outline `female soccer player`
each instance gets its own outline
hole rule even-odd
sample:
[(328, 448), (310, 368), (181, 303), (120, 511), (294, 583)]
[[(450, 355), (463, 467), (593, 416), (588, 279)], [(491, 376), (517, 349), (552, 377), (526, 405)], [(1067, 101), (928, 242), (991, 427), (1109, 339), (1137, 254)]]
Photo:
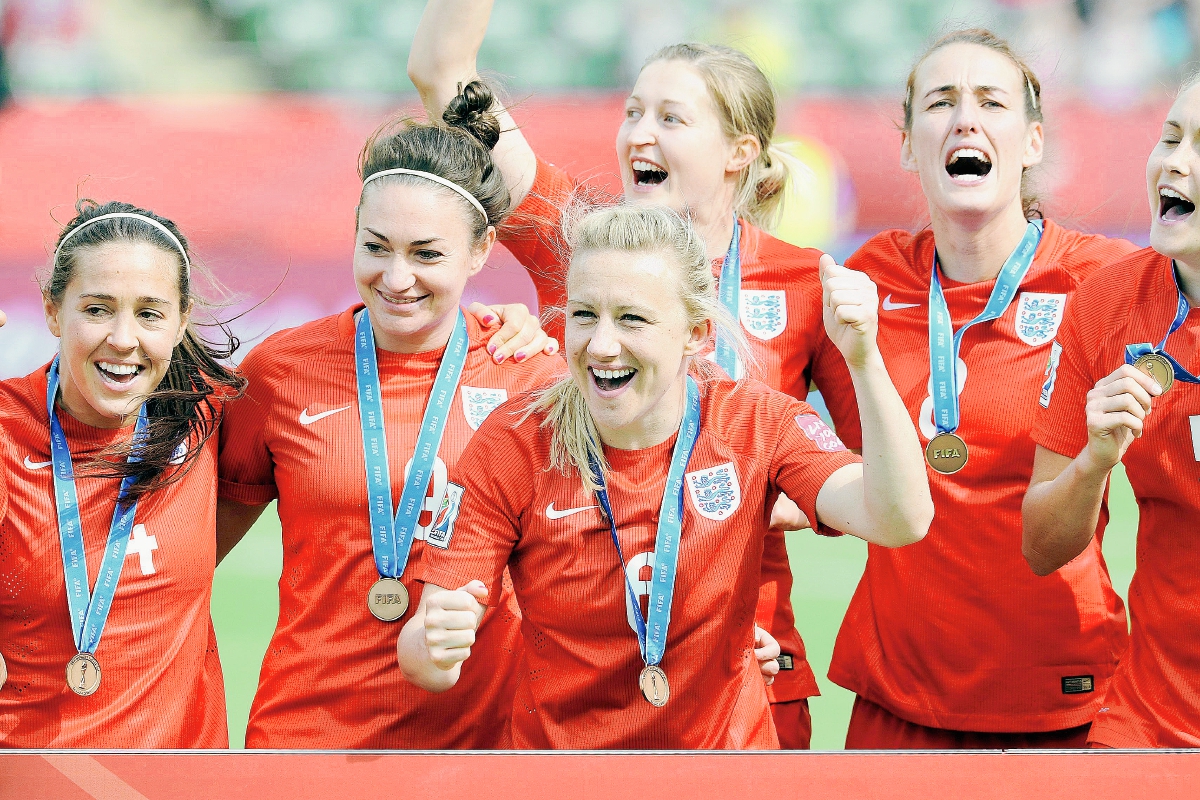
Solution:
[(489, 418), (460, 460), (452, 478), (459, 504), (450, 548), (427, 555), (420, 576), (426, 581), (421, 607), (402, 632), (397, 652), (406, 677), (431, 691), (451, 690), (468, 670), (489, 668), (487, 653), (477, 653), (475, 629), (487, 606), (503, 602), (502, 574), (508, 566), (523, 615), (524, 660), (513, 713), (513, 745), (522, 748), (770, 748), (779, 746), (751, 647), (762, 550), (770, 511), (778, 492), (787, 491), (809, 518), (880, 544), (898, 546), (921, 539), (933, 516), (918, 441), (874, 345), (877, 299), (870, 281), (827, 260), (824, 273), (827, 330), (844, 354), (863, 402), (864, 458), (850, 454), (807, 405), (752, 380), (735, 383), (698, 356), (716, 325), (737, 342), (736, 324), (718, 303), (702, 239), (677, 213), (663, 207), (627, 206), (598, 211), (580, 221), (572, 238), (565, 345), (570, 375), (544, 392), (512, 400)]
[(0, 382), (0, 571), (6, 587), (0, 602), (0, 746), (60, 748), (224, 748), (228, 746), (223, 681), (209, 609), (215, 559), (217, 428), (223, 402), (241, 392), (243, 381), (220, 362), (237, 346), (231, 338), (216, 347), (199, 338), (189, 320), (198, 301), (192, 290), (193, 267), (185, 238), (171, 221), (126, 203), (82, 203), (59, 237), (43, 296), (47, 327), (61, 341), (56, 359), (29, 375)]
[(279, 748), (495, 748), (506, 743), (519, 634), (515, 609), (501, 604), (484, 620), (479, 645), (486, 656), (452, 694), (433, 696), (406, 683), (394, 664), (398, 622), (421, 595), (411, 576), (428, 549), (447, 547), (460, 491), (447, 483), (447, 472), (484, 418), (511, 395), (543, 384), (563, 369), (560, 359), (516, 357), (500, 366), (488, 352), (488, 333), (458, 306), (468, 279), (483, 268), (509, 205), (508, 191), (488, 152), (500, 135), (487, 88), (473, 84), (449, 105), (444, 125), (387, 125), (368, 140), (360, 159), (361, 195), (353, 269), (362, 305), (271, 337), (251, 352), (241, 366), (249, 381), (246, 401), (232, 406), (221, 435), (219, 523), (223, 552), (242, 536), (269, 500), (277, 498), (285, 551), (278, 626), (266, 653), (246, 735), (247, 746)]
[[(662, 49), (646, 62), (626, 103), (625, 117), (617, 131), (616, 148), (626, 201), (686, 209), (701, 235), (718, 282), (720, 300), (749, 336), (755, 367), (748, 374), (800, 400), (807, 396), (812, 379), (823, 389), (825, 377), (814, 370), (814, 356), (823, 337), (817, 250), (794, 248), (763, 231), (777, 212), (789, 175), (789, 157), (772, 143), (776, 121), (775, 96), (769, 81), (746, 55), (730, 48), (683, 43)], [(506, 111), (499, 110), (504, 129), (495, 157), (518, 207), (500, 237), (534, 279), (542, 309), (561, 309), (565, 300), (566, 257), (560, 218), (577, 187), (570, 175), (538, 158)], [(806, 699), (819, 692), (795, 623), (791, 602), (792, 579), (782, 529), (770, 535), (764, 555), (763, 590), (757, 621), (781, 644), (783, 668), (769, 691), (784, 748), (808, 748), (812, 728)], [(431, 114), (442, 108), (459, 84), (476, 78), (476, 55), (484, 37), (493, 0), (429, 0), (410, 52), (409, 73)], [(746, 372), (729, 341), (718, 339), (715, 360), (736, 378)], [(776, 510), (778, 526), (804, 527), (797, 509), (785, 496)], [(561, 318), (546, 323), (553, 335), (561, 336)]]
[[(1039, 219), (1026, 186), (1026, 172), (1043, 158), (1040, 84), (1005, 42), (984, 30), (949, 33), (933, 44), (909, 74), (901, 152), (902, 167), (919, 175), (932, 225), (920, 234), (889, 230), (871, 239), (846, 263), (877, 282), (882, 297), (879, 348), (926, 446), (937, 518), (925, 542), (899, 552), (873, 547), (836, 642), (829, 677), (858, 695), (848, 731), (846, 748), (988, 748), (1084, 746), (1087, 730), (1126, 641), (1125, 612), (1109, 581), (1098, 541), (1054, 581), (1033, 576), (1019, 555), (1020, 505), (1033, 464), (1032, 417), (1053, 337), (1071, 295), (1085, 275), (1134, 249), (1128, 242), (1081, 234)], [(845, 380), (824, 393), (840, 433), (851, 447), (856, 444), (854, 396)], [(840, 360), (831, 346), (820, 360)]]
[(1200, 703), (1196, 647), (1200, 626), (1195, 597), (1200, 589), (1200, 551), (1193, 536), (1200, 509), (1196, 466), (1200, 461), (1200, 394), (1193, 384), (1200, 383), (1200, 323), (1188, 312), (1200, 299), (1200, 215), (1194, 214), (1200, 193), (1200, 89), (1194, 78), (1175, 99), (1146, 167), (1152, 219), (1149, 247), (1098, 272), (1081, 285), (1053, 347), (1033, 438), (1037, 445), (1033, 473), (1024, 505), (1024, 551), (1031, 568), (1055, 584), (1095, 547), (1092, 535), (1103, 523), (1108, 476), (1119, 461), (1124, 463), (1139, 506), (1137, 565), (1129, 593), (1132, 640), (1111, 681), (1088, 738), (1095, 745), (1127, 748), (1200, 746)]

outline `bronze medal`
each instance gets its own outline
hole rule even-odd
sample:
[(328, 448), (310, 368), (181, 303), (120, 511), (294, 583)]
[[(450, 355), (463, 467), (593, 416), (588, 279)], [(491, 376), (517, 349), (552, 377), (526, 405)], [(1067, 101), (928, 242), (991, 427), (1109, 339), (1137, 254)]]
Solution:
[(639, 684), (642, 694), (649, 703), (657, 708), (665, 707), (670, 695), (670, 687), (664, 671), (656, 665), (648, 665), (641, 672), (639, 676)]
[(963, 468), (967, 462), (968, 456), (967, 446), (961, 438), (952, 433), (943, 432), (931, 439), (926, 448), (925, 453), (927, 461), (934, 470), (942, 474), (954, 474)]
[(66, 670), (67, 683), (71, 690), (79, 696), (89, 696), (97, 690), (101, 681), (101, 672), (98, 662), (91, 653), (79, 653), (69, 661)]
[(369, 610), (377, 619), (387, 622), (392, 622), (401, 618), (408, 609), (410, 600), (408, 591), (397, 578), (384, 577), (375, 582), (369, 591), (367, 601)]
[(1170, 389), (1174, 381), (1174, 369), (1170, 362), (1159, 353), (1148, 353), (1137, 358), (1133, 366), (1154, 379), (1162, 389), (1163, 393)]

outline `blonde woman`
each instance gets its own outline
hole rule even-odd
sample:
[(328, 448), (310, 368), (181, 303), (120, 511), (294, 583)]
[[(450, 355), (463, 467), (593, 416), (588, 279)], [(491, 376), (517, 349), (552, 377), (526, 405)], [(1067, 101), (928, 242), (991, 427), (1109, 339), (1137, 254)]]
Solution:
[[(818, 251), (794, 247), (766, 233), (778, 209), (789, 175), (789, 158), (772, 143), (777, 117), (773, 87), (747, 55), (731, 48), (698, 44), (680, 44), (664, 48), (647, 60), (625, 104), (624, 118), (616, 128), (616, 153), (626, 202), (686, 209), (701, 240), (721, 303), (748, 339), (755, 368), (748, 374), (797, 399), (806, 398), (811, 382), (823, 389), (827, 381), (815, 359), (823, 337)], [(515, 210), (500, 239), (527, 269), (537, 287), (541, 309), (561, 309), (565, 301), (566, 252), (560, 216), (577, 188), (573, 177), (537, 157), (506, 111), (497, 107), (504, 129), (494, 157), (508, 184)], [(782, 647), (781, 670), (769, 691), (784, 748), (807, 748), (812, 728), (806, 698), (819, 694), (791, 608), (792, 580), (782, 530), (770, 534), (765, 550), (758, 622)], [(429, 0), (410, 53), (409, 73), (431, 115), (438, 114), (461, 85), (477, 77), (476, 58), (490, 15), (493, 0)], [(737, 357), (733, 336), (718, 337), (714, 358), (733, 378), (746, 374), (745, 361)], [(805, 527), (808, 523), (784, 496), (776, 508), (775, 522), (782, 528)], [(561, 339), (561, 317), (546, 321), (547, 332)]]
[(462, 493), (450, 548), (428, 555), (419, 572), (425, 583), (421, 606), (401, 634), (398, 659), (408, 680), (434, 692), (456, 684), (485, 608), (502, 598), (502, 572), (508, 566), (523, 615), (524, 661), (514, 706), (513, 745), (521, 748), (776, 748), (778, 741), (753, 652), (754, 618), (769, 511), (780, 492), (787, 492), (811, 519), (878, 544), (898, 547), (921, 539), (933, 515), (918, 440), (875, 348), (876, 294), (866, 277), (827, 262), (824, 267), (825, 326), (845, 356), (863, 408), (864, 458), (849, 453), (809, 406), (753, 380), (733, 382), (699, 357), (714, 334), (739, 338), (716, 297), (702, 236), (669, 208), (624, 206), (592, 213), (575, 227), (568, 285), (566, 345), (570, 376), (541, 393), (514, 399), (493, 414), (468, 446), (450, 478)]

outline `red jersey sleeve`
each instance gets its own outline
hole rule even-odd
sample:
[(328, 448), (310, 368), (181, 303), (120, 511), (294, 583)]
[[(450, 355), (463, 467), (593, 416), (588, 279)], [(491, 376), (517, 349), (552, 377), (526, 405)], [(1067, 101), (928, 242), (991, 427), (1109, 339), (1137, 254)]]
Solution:
[(565, 279), (569, 257), (561, 226), (563, 212), (577, 188), (575, 181), (564, 171), (539, 158), (534, 183), (526, 197), (505, 222), (499, 233), (501, 241), (526, 270), (534, 283), (547, 332), (561, 341), (563, 324), (560, 314), (546, 319), (547, 309), (560, 309), (565, 303)]
[(226, 403), (220, 429), (218, 497), (248, 505), (261, 505), (274, 500), (278, 495), (274, 477), (274, 462), (266, 440), (266, 432), (275, 387), (292, 368), (295, 361), (273, 357), (272, 336), (249, 353), (240, 366), (240, 370), (248, 382), (243, 398)]
[[(7, 513), (8, 501), (7, 470), (0, 468), (0, 530), (3, 529), (3, 522)], [(8, 451), (12, 446), (10, 438), (6, 430), (0, 425), (0, 450)], [(6, 459), (0, 454), (0, 463), (5, 463)]]
[(521, 518), (532, 502), (534, 475), (542, 469), (524, 438), (537, 432), (537, 421), (531, 419), (517, 425), (518, 416), (529, 401), (529, 395), (519, 395), (493, 411), (474, 435), (450, 473), (450, 490), (459, 489), (459, 509), (445, 549), (425, 548), (425, 558), (413, 576), (418, 580), (447, 588), (456, 588), (476, 579), (483, 581), (489, 589), (488, 606), (497, 606), (503, 593), (502, 577), (510, 556), (520, 537)]
[(839, 438), (820, 418), (812, 407), (805, 403), (793, 401), (783, 409), (781, 424), (776, 438), (777, 446), (772, 456), (770, 473), (774, 484), (798, 505), (810, 520), (817, 520), (816, 498), (825, 481), (836, 471), (846, 465), (861, 462), (861, 458), (848, 450)]
[(828, 409), (839, 439), (850, 449), (862, 449), (862, 439), (859, 413), (852, 381), (842, 354), (823, 332), (813, 362), (813, 380)]
[[(1038, 400), (1039, 405), (1032, 434), (1034, 442), (1061, 455), (1075, 458), (1087, 443), (1086, 408), (1086, 396), (1098, 379), (1087, 357), (1087, 353), (1096, 351), (1096, 340), (1082, 332), (1083, 322), (1077, 310), (1082, 306), (1077, 295), (1076, 302), (1068, 304), (1063, 322), (1051, 347), (1042, 388)], [(1092, 346), (1084, 347), (1089, 340)]]

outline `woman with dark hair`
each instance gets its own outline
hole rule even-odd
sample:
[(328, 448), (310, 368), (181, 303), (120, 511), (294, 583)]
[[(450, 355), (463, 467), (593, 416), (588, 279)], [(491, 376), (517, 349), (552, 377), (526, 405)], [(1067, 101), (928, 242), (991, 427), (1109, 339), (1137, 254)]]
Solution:
[[(846, 741), (847, 749), (1081, 747), (1127, 638), (1124, 608), (1113, 590), (1097, 539), (1069, 568), (1052, 581), (1032, 575), (1020, 555), (1021, 503), (1034, 462), (1030, 433), (1054, 334), (1077, 286), (1090, 273), (1133, 250), (1131, 243), (1072, 231), (1040, 217), (1026, 174), (1043, 159), (1042, 98), (1037, 78), (1005, 42), (986, 30), (963, 30), (941, 37), (919, 59), (908, 77), (901, 145), (901, 167), (918, 175), (932, 222), (921, 232), (886, 231), (869, 240), (846, 263), (876, 281), (881, 297), (879, 348), (925, 444), (936, 516), (927, 540), (900, 552), (869, 546), (867, 564), (836, 641), (829, 678), (857, 695)], [(850, 447), (857, 445), (857, 411), (848, 374), (824, 392), (839, 433)], [(836, 349), (827, 345), (820, 359), (834, 376), (841, 367)]]
[(515, 608), (502, 602), (483, 622), (476, 649), (485, 656), (453, 692), (437, 697), (408, 684), (396, 668), (394, 649), (399, 626), (420, 599), (420, 585), (410, 577), (430, 549), (447, 547), (460, 495), (446, 477), (477, 427), (506, 398), (547, 381), (562, 368), (560, 359), (523, 353), (501, 365), (488, 351), (489, 333), (459, 307), (466, 282), (484, 266), (510, 204), (508, 190), (491, 157), (500, 132), (486, 87), (472, 83), (450, 102), (441, 124), (389, 123), (372, 135), (362, 150), (353, 273), (362, 302), (346, 311), (272, 336), (254, 349), (240, 365), (249, 382), (246, 400), (232, 406), (221, 432), (219, 538), (222, 555), (234, 546), (270, 500), (277, 499), (285, 548), (278, 626), (268, 647), (248, 723), (248, 747), (409, 749), (494, 748), (506, 745), (515, 671), (511, 667), (521, 645)]
[(205, 342), (195, 331), (192, 315), (200, 302), (191, 289), (194, 266), (185, 238), (171, 221), (129, 204), (82, 202), (59, 238), (43, 294), (47, 325), (61, 343), (54, 361), (27, 376), (0, 382), (0, 574), (8, 587), (0, 601), (0, 721), (0, 745), (13, 747), (163, 748), (228, 747), (223, 681), (209, 609), (215, 559), (217, 429), (225, 402), (241, 394), (245, 381), (222, 363), (238, 345), (231, 336), (218, 346)]

